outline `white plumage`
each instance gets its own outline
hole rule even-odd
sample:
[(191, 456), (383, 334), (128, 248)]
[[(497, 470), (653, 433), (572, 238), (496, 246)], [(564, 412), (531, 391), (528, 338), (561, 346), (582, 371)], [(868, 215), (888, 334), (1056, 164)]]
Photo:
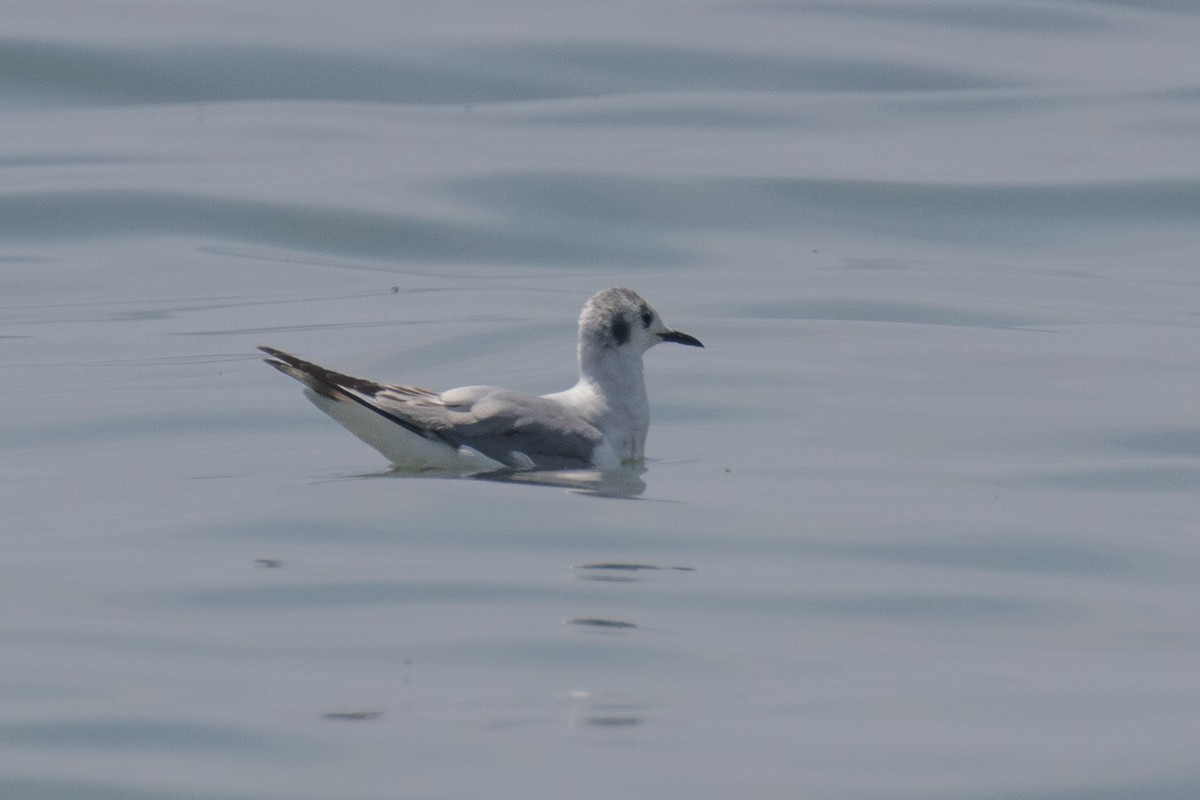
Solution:
[(468, 386), (440, 392), (400, 385), (387, 385), (333, 371), (271, 347), (259, 347), (270, 356), (266, 362), (306, 385), (305, 393), (315, 405), (390, 460), (397, 468), (475, 473), (508, 470), (608, 469), (642, 460), (649, 421), (649, 406), (644, 382), (642, 355), (651, 347), (663, 341), (703, 347), (695, 337), (668, 328), (653, 308), (630, 288), (614, 287), (597, 293), (586, 303), (579, 319), (579, 381), (569, 390), (539, 397), (491, 386)]

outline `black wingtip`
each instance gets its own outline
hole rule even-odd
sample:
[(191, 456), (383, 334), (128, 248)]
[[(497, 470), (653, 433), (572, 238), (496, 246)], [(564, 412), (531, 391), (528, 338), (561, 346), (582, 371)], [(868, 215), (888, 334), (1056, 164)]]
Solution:
[(289, 376), (308, 383), (295, 369), (292, 365), (293, 358), (283, 351), (267, 346), (260, 345), (256, 348), (270, 356), (261, 360), (267, 364)]

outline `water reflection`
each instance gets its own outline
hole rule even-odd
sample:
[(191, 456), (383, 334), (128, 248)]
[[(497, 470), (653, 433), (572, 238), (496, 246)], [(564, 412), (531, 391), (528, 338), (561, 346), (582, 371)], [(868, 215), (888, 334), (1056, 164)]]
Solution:
[(478, 479), (565, 488), (572, 493), (604, 497), (629, 499), (641, 496), (645, 491), (646, 485), (641, 476), (648, 470), (641, 464), (624, 466), (613, 470), (574, 470), (489, 473), (472, 476)]
[(682, 566), (660, 566), (638, 563), (604, 562), (573, 565), (570, 569), (579, 571), (578, 577), (584, 580), (613, 583), (632, 583), (643, 579), (636, 577), (638, 573), (644, 571), (670, 571), (693, 572), (695, 568)]
[(634, 629), (638, 627), (637, 624), (621, 620), (602, 618), (575, 618), (567, 621), (568, 625), (576, 625), (607, 630)]
[(466, 475), (452, 471), (430, 470), (417, 471), (394, 469), (350, 476), (356, 478), (450, 479), (458, 480), (469, 479), (501, 483), (508, 483), (563, 488), (574, 494), (623, 499), (630, 499), (642, 496), (647, 487), (641, 477), (647, 470), (643, 464), (625, 466), (612, 470), (504, 471)]
[(576, 706), (574, 717), (574, 725), (578, 727), (613, 728), (635, 727), (643, 723), (646, 705), (620, 693), (585, 690), (577, 690), (570, 693), (570, 698)]

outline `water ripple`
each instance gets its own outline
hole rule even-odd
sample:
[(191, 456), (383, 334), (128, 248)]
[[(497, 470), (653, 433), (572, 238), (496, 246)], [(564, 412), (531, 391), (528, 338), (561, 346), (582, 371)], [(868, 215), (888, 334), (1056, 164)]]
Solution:
[(317, 99), (422, 104), (470, 104), (623, 92), (728, 89), (806, 91), (895, 91), (968, 89), (1004, 85), (996, 79), (914, 63), (853, 58), (836, 59), (794, 55), (762, 55), (633, 43), (554, 43), (520, 42), (506, 46), (452, 47), (421, 53), (409, 49), (405, 55), (352, 53), (279, 46), (241, 46), (224, 43), (172, 46), (114, 47), (47, 41), (0, 39), (0, 75), (10, 76), (4, 99), (7, 106), (212, 102), (251, 99)]
[(454, 221), (329, 207), (292, 205), (165, 192), (109, 189), (92, 191), (11, 193), (0, 197), (0, 217), (4, 218), (6, 240), (62, 242), (69, 239), (94, 240), (172, 234), (203, 238), (261, 243), (308, 251), (393, 259), (416, 259), (435, 262), (482, 263), (594, 264), (598, 261), (656, 264), (676, 263), (680, 256), (653, 237), (627, 237), (618, 241), (594, 231), (590, 236), (579, 229), (568, 235), (561, 230)]
[(276, 738), (257, 735), (244, 730), (228, 726), (170, 720), (132, 718), (128, 719), (41, 721), (0, 725), (0, 743), (12, 746), (64, 749), (159, 751), (173, 750), (186, 752), (269, 753), (278, 749), (280, 745)]
[(819, 179), (738, 177), (686, 180), (622, 177), (563, 172), (502, 174), (461, 180), (447, 185), (452, 194), (510, 217), (532, 217), (569, 224), (585, 221), (619, 227), (625, 233), (671, 229), (786, 231), (824, 228), (861, 230), (864, 226), (879, 234), (912, 239), (1023, 246), (1072, 241), (1124, 226), (1135, 229), (1158, 228), (1191, 229), (1200, 200), (1200, 180), (1156, 180), (1040, 185), (979, 185)]

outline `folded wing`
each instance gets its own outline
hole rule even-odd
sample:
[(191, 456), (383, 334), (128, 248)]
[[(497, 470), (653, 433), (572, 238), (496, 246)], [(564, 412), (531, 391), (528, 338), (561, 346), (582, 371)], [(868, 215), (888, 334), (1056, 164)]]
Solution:
[(602, 434), (585, 419), (553, 400), (493, 387), (465, 387), (441, 393), (416, 387), (382, 384), (332, 371), (272, 347), (259, 347), (271, 357), (266, 362), (306, 385), (310, 400), (337, 421), (400, 467), (479, 470), (496, 469), (565, 469), (587, 467)]

